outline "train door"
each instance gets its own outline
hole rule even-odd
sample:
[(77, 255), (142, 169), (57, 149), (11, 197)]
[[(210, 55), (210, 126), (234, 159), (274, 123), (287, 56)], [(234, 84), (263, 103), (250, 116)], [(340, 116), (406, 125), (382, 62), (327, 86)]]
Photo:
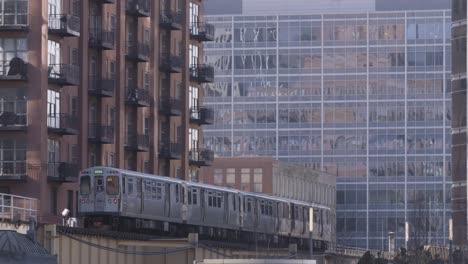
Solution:
[(142, 179), (137, 179), (137, 188), (136, 205), (137, 211), (138, 213), (142, 213), (144, 208), (143, 201), (144, 201), (143, 194), (143, 188)]
[(165, 187), (164, 190), (165, 193), (163, 194), (164, 204), (164, 209), (165, 215), (166, 217), (170, 217), (171, 205), (174, 202), (170, 200), (172, 199), (171, 195), (171, 188), (172, 184), (168, 183), (164, 184)]
[(96, 189), (95, 190), (95, 211), (100, 212), (104, 211), (105, 203), (105, 202), (104, 181), (103, 176), (96, 176), (94, 177), (95, 181), (95, 185), (94, 185)]
[(224, 204), (223, 208), (224, 214), (223, 213), (224, 218), (224, 222), (223, 223), (227, 225), (229, 221), (230, 212), (229, 203), (229, 198), (231, 195), (231, 199), (234, 199), (233, 195), (229, 193), (225, 192), (227, 193), (224, 193), (224, 197), (223, 200)]

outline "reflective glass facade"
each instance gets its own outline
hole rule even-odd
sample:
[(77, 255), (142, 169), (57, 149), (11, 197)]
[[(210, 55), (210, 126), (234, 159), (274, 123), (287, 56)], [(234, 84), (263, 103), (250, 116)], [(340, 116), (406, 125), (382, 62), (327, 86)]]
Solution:
[(453, 179), (452, 194), (453, 234), (454, 244), (458, 246), (467, 246), (467, 146), (467, 135), (466, 131), (467, 121), (467, 33), (467, 0), (453, 0), (452, 3), (452, 44), (453, 48), (452, 65), (452, 98), (453, 106), (452, 133), (452, 151)]
[(206, 18), (216, 26), (215, 42), (205, 44), (205, 61), (215, 66), (216, 83), (205, 85), (205, 104), (215, 109), (215, 123), (204, 130), (205, 143), (220, 156), (260, 155), (271, 156), (283, 161), (297, 163), (337, 175), (337, 243), (358, 247), (387, 248), (387, 232), (396, 232), (397, 247), (405, 244), (405, 220), (410, 223), (410, 242), (423, 239), (429, 243), (442, 245), (448, 242), (448, 220), (450, 216), (451, 156), (450, 125), (452, 121), (450, 69), (451, 61), (451, 13), (447, 10), (434, 11), (382, 12), (346, 15), (236, 16), (210, 16)]

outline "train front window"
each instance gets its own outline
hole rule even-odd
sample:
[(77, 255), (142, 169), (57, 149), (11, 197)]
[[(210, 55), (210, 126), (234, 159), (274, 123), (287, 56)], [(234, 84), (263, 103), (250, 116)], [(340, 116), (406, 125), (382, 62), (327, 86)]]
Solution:
[(117, 176), (107, 176), (106, 179), (106, 193), (109, 195), (118, 195), (119, 193), (119, 177)]
[(80, 191), (81, 195), (89, 195), (90, 193), (90, 176), (83, 176), (82, 178), (81, 176)]

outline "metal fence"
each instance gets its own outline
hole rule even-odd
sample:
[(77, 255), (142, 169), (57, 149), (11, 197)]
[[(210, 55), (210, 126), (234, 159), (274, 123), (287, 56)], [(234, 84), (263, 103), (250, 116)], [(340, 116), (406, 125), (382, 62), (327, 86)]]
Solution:
[(6, 221), (15, 222), (22, 221), (27, 222), (32, 218), (37, 219), (38, 200), (33, 198), (26, 197), (8, 194), (0, 193), (0, 217), (1, 221)]

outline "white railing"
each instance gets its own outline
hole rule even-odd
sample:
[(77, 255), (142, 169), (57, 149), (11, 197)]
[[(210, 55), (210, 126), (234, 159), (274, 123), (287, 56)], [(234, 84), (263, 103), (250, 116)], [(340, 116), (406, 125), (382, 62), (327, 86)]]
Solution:
[(38, 200), (33, 198), (26, 197), (8, 194), (0, 193), (0, 220), (3, 221), (17, 222), (20, 221), (26, 222), (30, 221), (30, 218), (33, 218), (37, 220), (37, 214)]

